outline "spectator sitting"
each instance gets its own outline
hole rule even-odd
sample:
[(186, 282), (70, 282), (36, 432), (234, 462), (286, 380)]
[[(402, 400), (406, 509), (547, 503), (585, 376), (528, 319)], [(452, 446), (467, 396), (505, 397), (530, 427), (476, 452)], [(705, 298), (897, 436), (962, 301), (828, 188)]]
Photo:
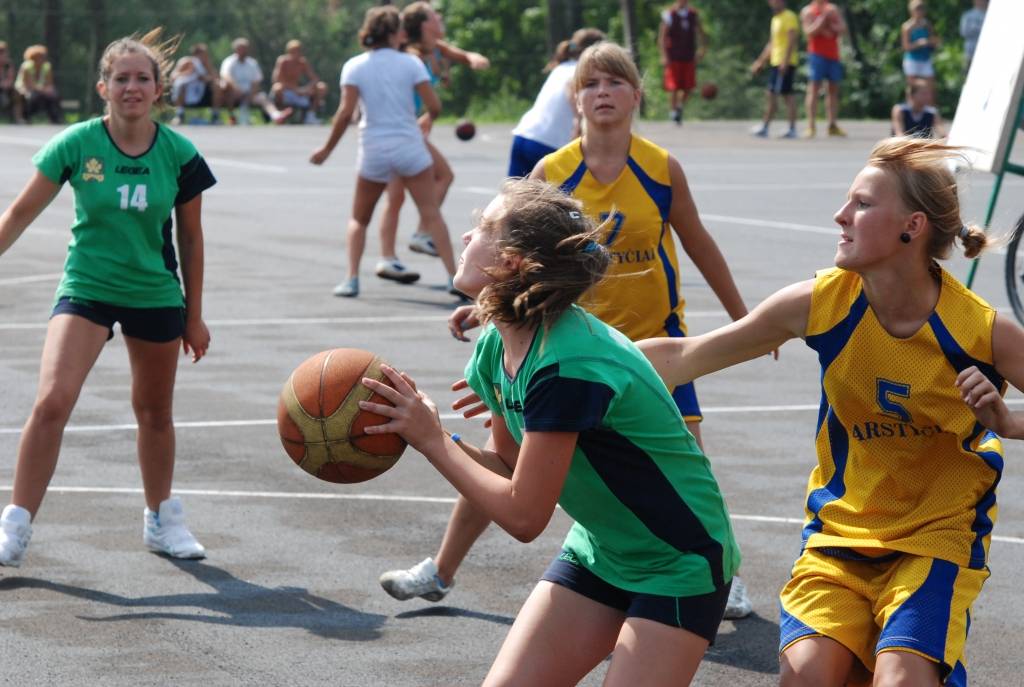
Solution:
[[(250, 124), (250, 104), (259, 107), (266, 120), (279, 124), (284, 123), (292, 113), (292, 108), (278, 109), (260, 89), (263, 77), (262, 71), (256, 59), (248, 55), (249, 41), (244, 38), (236, 38), (232, 43), (233, 53), (224, 59), (220, 68), (222, 103), (231, 113), (235, 107), (239, 108), (238, 122), (244, 125)], [(235, 121), (234, 115), (230, 114), (231, 121)]]
[(212, 65), (207, 47), (204, 43), (196, 43), (190, 50), (191, 54), (178, 60), (171, 75), (171, 99), (176, 109), (172, 124), (178, 125), (183, 123), (186, 107), (211, 107), (211, 124), (219, 123), (219, 109), (221, 105), (221, 94), (218, 80)]
[(910, 136), (924, 138), (942, 138), (946, 135), (943, 121), (936, 108), (929, 104), (932, 100), (932, 89), (929, 83), (922, 79), (914, 79), (906, 88), (907, 93), (906, 102), (894, 105), (891, 112), (892, 135), (897, 136)]
[(302, 54), (302, 45), (299, 40), (294, 39), (287, 41), (285, 54), (277, 58), (272, 77), (273, 82), (271, 91), (276, 107), (281, 108), (292, 107), (305, 111), (304, 123), (311, 124), (319, 123), (317, 113), (323, 105), (327, 91), (326, 83), (320, 80), (310, 63)]
[(15, 93), (14, 89), (15, 73), (14, 67), (9, 58), (9, 50), (6, 41), (0, 41), (0, 111), (10, 110), (12, 122), (14, 119), (14, 103)]
[(14, 85), (16, 93), (14, 107), (15, 122), (22, 123), (28, 122), (38, 112), (45, 111), (51, 123), (60, 123), (62, 119), (58, 96), (54, 83), (52, 66), (47, 57), (47, 48), (42, 45), (32, 45), (25, 50), (23, 62), (18, 71)]

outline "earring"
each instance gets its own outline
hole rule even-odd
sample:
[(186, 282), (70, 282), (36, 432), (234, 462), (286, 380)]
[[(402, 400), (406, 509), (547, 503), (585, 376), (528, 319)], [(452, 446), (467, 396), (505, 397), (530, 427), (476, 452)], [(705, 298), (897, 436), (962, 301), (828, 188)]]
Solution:
[(909, 233), (905, 232), (901, 233), (899, 238), (901, 242), (905, 244), (909, 244), (911, 241), (911, 237)]

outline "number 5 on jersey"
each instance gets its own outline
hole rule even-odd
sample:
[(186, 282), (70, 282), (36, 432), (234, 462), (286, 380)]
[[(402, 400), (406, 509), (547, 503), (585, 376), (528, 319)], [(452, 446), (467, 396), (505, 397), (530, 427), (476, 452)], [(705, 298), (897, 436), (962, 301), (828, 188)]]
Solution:
[(147, 197), (147, 189), (145, 184), (139, 184), (135, 186), (134, 191), (131, 191), (129, 184), (125, 184), (116, 188), (116, 190), (120, 195), (120, 209), (127, 210), (131, 207), (136, 209), (140, 212), (144, 212), (148, 208)]

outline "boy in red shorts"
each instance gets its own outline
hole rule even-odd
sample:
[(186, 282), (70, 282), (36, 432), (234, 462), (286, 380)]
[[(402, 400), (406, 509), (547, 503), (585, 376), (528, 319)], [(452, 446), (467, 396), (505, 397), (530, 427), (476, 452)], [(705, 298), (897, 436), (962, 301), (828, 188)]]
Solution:
[(703, 29), (697, 10), (689, 6), (689, 0), (677, 0), (663, 12), (657, 40), (664, 72), (664, 86), (669, 95), (672, 119), (677, 125), (682, 123), (683, 108), (691, 92), (696, 86), (696, 65), (704, 56), (707, 46), (707, 36)]

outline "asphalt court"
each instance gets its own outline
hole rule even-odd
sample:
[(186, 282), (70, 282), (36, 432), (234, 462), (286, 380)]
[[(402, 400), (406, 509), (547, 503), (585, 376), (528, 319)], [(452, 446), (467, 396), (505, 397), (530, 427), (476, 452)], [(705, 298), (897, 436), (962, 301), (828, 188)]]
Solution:
[[(363, 485), (339, 486), (319, 482), (294, 467), (279, 445), (274, 422), (277, 394), (292, 368), (314, 352), (340, 346), (371, 349), (410, 374), (441, 405), (447, 427), (477, 442), (486, 436), (479, 422), (466, 422), (447, 409), (471, 347), (449, 337), (444, 322), (453, 305), (440, 263), (404, 248), (416, 220), (411, 205), (403, 212), (399, 245), (402, 259), (424, 276), (418, 285), (397, 285), (372, 276), (378, 242), (371, 227), (359, 299), (342, 301), (330, 293), (343, 274), (344, 236), (354, 185), (355, 135), (348, 135), (322, 169), (305, 161), (327, 135), (326, 127), (255, 128), (183, 128), (207, 158), (220, 183), (203, 197), (206, 250), (205, 317), (213, 335), (209, 356), (196, 366), (181, 360), (175, 403), (178, 449), (176, 481), (193, 529), (211, 553), (204, 562), (175, 562), (147, 553), (141, 545), (141, 508), (125, 350), (120, 335), (110, 342), (88, 380), (65, 435), (58, 471), (36, 522), (33, 541), (22, 569), (0, 569), (0, 681), (15, 684), (211, 684), (472, 685), (480, 682), (524, 599), (560, 544), (570, 521), (558, 511), (543, 536), (524, 546), (493, 527), (472, 551), (445, 602), (394, 601), (380, 590), (375, 579), (385, 569), (408, 566), (435, 552), (454, 496), (452, 488), (413, 450), (385, 475)], [(805, 483), (812, 465), (819, 368), (809, 348), (791, 341), (777, 360), (759, 359), (699, 381), (706, 447), (733, 514), (755, 615), (724, 624), (695, 681), (697, 685), (772, 685), (777, 681), (777, 594), (798, 551)], [(748, 306), (831, 263), (838, 234), (831, 217), (886, 123), (854, 122), (846, 140), (783, 141), (751, 139), (743, 123), (641, 124), (638, 132), (668, 148), (681, 160), (705, 223), (725, 255)], [(67, 188), (0, 261), (0, 501), (8, 498), (20, 428), (30, 410), (50, 302), (61, 268), (74, 204)], [(1024, 564), (1024, 478), (1016, 463), (1023, 447), (1008, 442), (989, 580), (974, 609), (968, 655), (972, 685), (1004, 685), (1019, 681), (1018, 638), (1024, 634), (1024, 606), (1013, 579)], [(439, 126), (433, 135), (457, 175), (443, 211), (456, 240), (501, 184), (507, 161), (509, 126), (481, 126), (473, 142), (457, 142), (450, 127)], [(0, 127), (0, 205), (6, 208), (31, 173), (31, 155), (56, 129)], [(682, 288), (691, 332), (707, 331), (728, 321), (695, 267), (683, 257)], [(974, 288), (997, 307), (1007, 308), (1000, 253), (983, 259)], [(966, 218), (981, 221), (993, 178), (979, 173), (964, 178)], [(1020, 212), (1021, 180), (1007, 178), (993, 226), (1007, 230)], [(947, 267), (963, 280), (969, 263), (957, 257)], [(581, 684), (601, 684), (601, 666)]]

